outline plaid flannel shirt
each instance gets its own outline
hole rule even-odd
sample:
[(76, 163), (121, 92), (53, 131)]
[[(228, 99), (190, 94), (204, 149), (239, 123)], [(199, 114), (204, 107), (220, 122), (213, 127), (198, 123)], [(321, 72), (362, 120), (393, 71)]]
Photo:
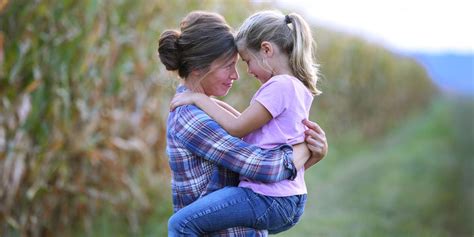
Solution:
[[(283, 145), (271, 150), (266, 150), (244, 142), (239, 138), (230, 135), (216, 122), (204, 112), (194, 105), (185, 105), (177, 108), (169, 115), (167, 127), (167, 151), (172, 177), (171, 181), (174, 211), (181, 209), (203, 196), (226, 186), (236, 186), (239, 181), (239, 174), (254, 180), (265, 182), (274, 182), (286, 179), (295, 179), (296, 171), (292, 161), (292, 148), (288, 145)], [(237, 227), (213, 233), (210, 236), (267, 236), (267, 230), (261, 231), (247, 228)], [(187, 90), (183, 85), (177, 88), (178, 93)]]

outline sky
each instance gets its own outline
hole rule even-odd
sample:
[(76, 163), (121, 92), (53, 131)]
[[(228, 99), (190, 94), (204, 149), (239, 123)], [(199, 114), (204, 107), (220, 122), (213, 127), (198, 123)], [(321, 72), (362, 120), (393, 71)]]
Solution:
[(381, 44), (389, 48), (400, 51), (435, 52), (474, 53), (474, 6), (474, 0), (468, 0), (367, 0), (277, 0), (278, 5), (295, 7), (296, 11), (301, 13), (312, 22), (341, 31), (362, 36), (367, 39)]

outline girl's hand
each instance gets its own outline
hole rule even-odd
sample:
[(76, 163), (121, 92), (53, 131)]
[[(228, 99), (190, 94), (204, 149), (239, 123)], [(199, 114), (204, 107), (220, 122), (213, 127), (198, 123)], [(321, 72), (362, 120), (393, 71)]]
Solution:
[(318, 162), (325, 157), (328, 151), (328, 145), (325, 133), (317, 123), (305, 119), (303, 122), (308, 128), (305, 132), (306, 137), (305, 141), (309, 150), (311, 151), (312, 155), (309, 160), (305, 164), (305, 169), (307, 169)]
[(182, 92), (184, 93), (179, 93), (174, 96), (170, 103), (170, 111), (174, 111), (175, 108), (182, 105), (193, 104), (195, 104), (199, 97), (200, 96), (204, 96), (203, 94), (192, 92)]

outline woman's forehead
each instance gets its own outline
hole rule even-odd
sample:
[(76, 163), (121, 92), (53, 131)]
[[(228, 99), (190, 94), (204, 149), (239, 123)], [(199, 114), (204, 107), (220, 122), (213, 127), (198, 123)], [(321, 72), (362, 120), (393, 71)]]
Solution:
[(228, 64), (233, 62), (237, 60), (238, 58), (238, 54), (236, 53), (228, 57), (222, 57), (215, 60), (212, 64), (212, 65), (219, 66)]

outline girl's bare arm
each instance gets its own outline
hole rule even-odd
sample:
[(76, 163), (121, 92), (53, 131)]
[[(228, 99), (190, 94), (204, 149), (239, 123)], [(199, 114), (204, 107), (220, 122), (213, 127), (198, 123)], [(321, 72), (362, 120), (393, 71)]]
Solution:
[(237, 110), (228, 104), (223, 101), (217, 99), (211, 98), (213, 101), (217, 103), (217, 104), (231, 113), (235, 116), (237, 117), (241, 115), (241, 113)]
[[(203, 110), (226, 130), (230, 134), (237, 137), (242, 137), (261, 127), (272, 119), (270, 112), (262, 105), (258, 101), (252, 104), (243, 112), (239, 116), (239, 113), (235, 113), (235, 109), (228, 110), (228, 109), (220, 106), (216, 101), (205, 95), (200, 93), (191, 93), (187, 92), (175, 95), (175, 96), (171, 102), (171, 108), (172, 110), (178, 106), (186, 104), (194, 104)], [(224, 107), (230, 107), (227, 103)]]

